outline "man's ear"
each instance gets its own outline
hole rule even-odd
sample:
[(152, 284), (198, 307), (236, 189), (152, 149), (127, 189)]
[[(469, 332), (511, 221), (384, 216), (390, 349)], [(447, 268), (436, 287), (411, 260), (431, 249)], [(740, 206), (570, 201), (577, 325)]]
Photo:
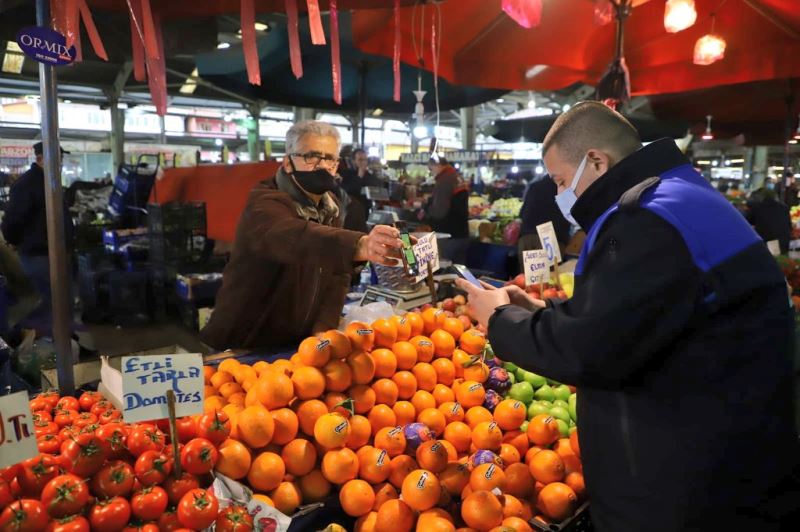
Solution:
[(282, 167), (285, 173), (289, 174), (293, 172), (292, 171), (291, 165), (289, 161), (289, 155), (285, 156), (284, 157), (282, 161)]
[(604, 151), (596, 149), (590, 149), (587, 153), (587, 166), (591, 167), (596, 175), (599, 176), (604, 174), (615, 164), (609, 154)]

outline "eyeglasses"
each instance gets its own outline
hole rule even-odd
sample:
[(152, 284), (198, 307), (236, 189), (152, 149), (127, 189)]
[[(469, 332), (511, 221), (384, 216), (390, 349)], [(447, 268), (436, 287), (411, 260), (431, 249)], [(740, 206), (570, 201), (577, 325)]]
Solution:
[(339, 158), (328, 155), (318, 152), (308, 152), (306, 153), (294, 153), (290, 156), (297, 157), (302, 157), (304, 162), (308, 165), (312, 166), (315, 169), (321, 166), (325, 168), (333, 169), (337, 167), (339, 163)]

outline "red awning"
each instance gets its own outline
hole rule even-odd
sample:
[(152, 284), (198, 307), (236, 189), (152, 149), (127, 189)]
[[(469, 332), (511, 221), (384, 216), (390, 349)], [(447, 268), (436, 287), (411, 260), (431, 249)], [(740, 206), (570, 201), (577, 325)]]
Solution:
[[(665, 2), (661, 0), (649, 0), (634, 8), (625, 25), (625, 56), (631, 75), (632, 92), (639, 95), (686, 91), (719, 85), (780, 78), (800, 77), (800, 3), (796, 0), (696, 0), (697, 22), (691, 27), (673, 35), (665, 31), (663, 21)], [(454, 83), (513, 90), (557, 90), (578, 82), (594, 85), (614, 57), (615, 24), (594, 25), (594, 0), (544, 1), (540, 26), (525, 30), (501, 11), (501, 0), (447, 0), (440, 4), (443, 34), (439, 74)], [(365, 52), (392, 57), (394, 42), (392, 10), (357, 11), (353, 16), (353, 29), (356, 45)], [(692, 62), (695, 41), (711, 31), (711, 12), (717, 10), (714, 32), (728, 41), (725, 58), (709, 66), (696, 66)], [(413, 7), (401, 8), (402, 60), (417, 66), (412, 28)], [(422, 49), (426, 69), (433, 69), (430, 41), (434, 5), (425, 7), (425, 38), (420, 47), (419, 22), (423, 9), (417, 6), (417, 46)]]

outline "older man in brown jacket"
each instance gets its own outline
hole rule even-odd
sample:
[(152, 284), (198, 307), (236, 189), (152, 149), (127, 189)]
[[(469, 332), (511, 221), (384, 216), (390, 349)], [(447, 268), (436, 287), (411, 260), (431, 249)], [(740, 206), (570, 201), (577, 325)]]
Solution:
[(305, 121), (293, 125), (286, 135), (286, 156), (274, 179), (259, 183), (253, 190), (239, 222), (231, 259), (225, 270), (223, 282), (211, 320), (201, 333), (203, 341), (216, 348), (265, 348), (288, 345), (314, 333), (337, 327), (352, 273), (357, 264), (368, 261), (385, 265), (396, 265), (401, 245), (398, 231), (393, 227), (377, 226), (368, 234), (342, 229), (343, 216), (333, 191), (340, 147), (339, 133), (332, 125), (315, 121)]

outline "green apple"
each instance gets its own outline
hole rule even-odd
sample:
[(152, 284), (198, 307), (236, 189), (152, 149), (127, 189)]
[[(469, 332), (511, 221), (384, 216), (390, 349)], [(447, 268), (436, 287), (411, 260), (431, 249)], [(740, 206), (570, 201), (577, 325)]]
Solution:
[(509, 393), (509, 396), (514, 400), (523, 402), (527, 405), (532, 402), (534, 395), (534, 391), (531, 385), (526, 382), (519, 382), (511, 386)]
[(562, 420), (568, 424), (570, 420), (570, 415), (566, 408), (564, 408), (559, 406), (555, 406), (550, 409), (550, 415), (560, 420)]
[(562, 437), (564, 438), (568, 438), (570, 433), (569, 432), (569, 424), (561, 419), (556, 419), (556, 422), (560, 431)]
[(517, 367), (516, 371), (514, 373), (518, 382), (523, 382), (525, 379), (525, 375), (530, 372), (522, 368)]
[(508, 372), (508, 374), (509, 380), (512, 385), (516, 383), (517, 381), (516, 377), (514, 373)]
[(528, 419), (531, 419), (537, 415), (544, 414), (549, 414), (550, 407), (547, 406), (540, 402), (536, 401), (532, 402), (528, 408), (527, 415)]
[(536, 399), (549, 401), (551, 402), (555, 400), (555, 395), (551, 387), (545, 384), (537, 389), (534, 395)]
[(557, 399), (551, 404), (554, 406), (558, 406), (563, 408), (568, 409), (568, 405), (567, 401)]
[(560, 399), (564, 401), (567, 401), (572, 393), (567, 385), (562, 384), (554, 388), (554, 392), (557, 399)]
[(526, 372), (524, 380), (530, 383), (535, 390), (546, 384), (545, 378), (541, 376), (531, 372)]
[(568, 429), (569, 435), (571, 435), (576, 431), (577, 431), (577, 426), (573, 426)]
[(518, 366), (513, 363), (509, 362), (505, 362), (504, 364), (503, 362), (503, 368), (510, 374), (516, 373), (519, 368), (518, 367)]
[(519, 429), (521, 433), (526, 433), (528, 428), (529, 422), (526, 420), (521, 424)]
[(555, 386), (559, 386), (561, 383), (549, 378), (546, 379), (548, 385), (555, 387)]
[(576, 408), (577, 398), (577, 394), (572, 394), (568, 401), (568, 410), (573, 421), (577, 421), (577, 413)]

